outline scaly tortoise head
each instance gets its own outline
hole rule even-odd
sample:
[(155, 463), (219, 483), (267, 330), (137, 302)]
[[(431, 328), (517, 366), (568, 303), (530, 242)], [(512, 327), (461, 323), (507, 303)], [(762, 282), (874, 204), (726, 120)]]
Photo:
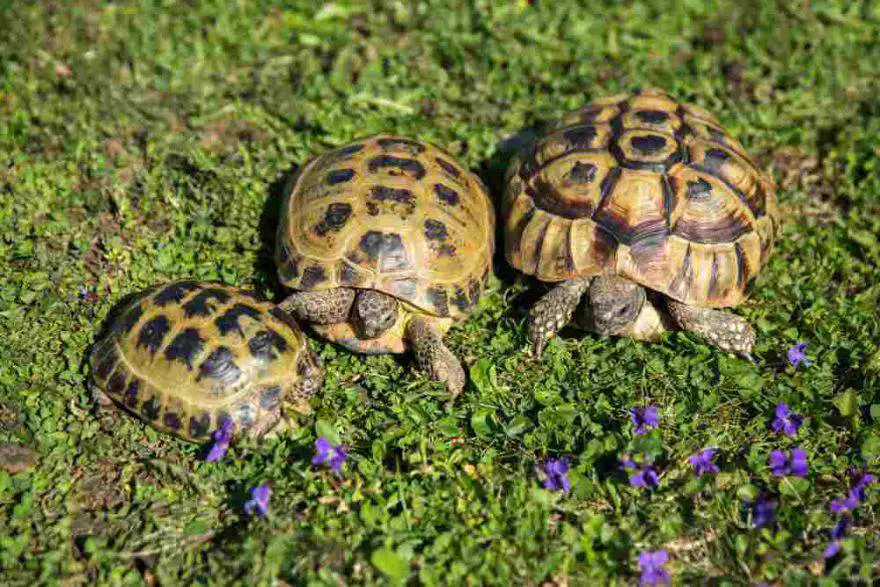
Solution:
[(678, 102), (662, 90), (648, 89), (601, 99), (563, 117), (550, 131), (517, 156), (509, 169), (504, 200), (505, 254), (512, 267), (550, 283), (611, 272), (687, 304), (715, 307), (736, 305), (744, 299), (748, 284), (757, 274), (770, 253), (778, 229), (779, 217), (772, 180), (761, 173), (737, 140), (730, 136), (711, 113), (696, 105)]
[[(494, 246), (494, 210), (484, 184), (445, 152), (429, 144), (400, 136), (378, 135), (362, 139), (310, 160), (291, 182), (283, 206), (276, 251), (280, 280), (291, 289), (309, 291), (346, 287), (379, 291), (399, 299), (402, 312), (418, 312), (439, 317), (445, 326), (465, 317), (479, 300), (490, 270)], [(354, 328), (347, 323), (313, 327), (323, 336), (362, 352), (401, 352), (405, 346), (402, 340), (403, 317), (377, 339), (359, 341)]]
[(236, 434), (263, 435), (280, 422), (283, 403), (302, 401), (319, 390), (323, 379), (323, 368), (308, 347), (306, 338), (292, 319), (269, 303), (244, 290), (219, 284), (193, 281), (177, 281), (142, 293), (122, 308), (101, 338), (95, 343), (91, 355), (92, 374), (96, 382), (114, 402), (158, 429), (195, 441), (205, 440), (229, 418), (234, 422)]

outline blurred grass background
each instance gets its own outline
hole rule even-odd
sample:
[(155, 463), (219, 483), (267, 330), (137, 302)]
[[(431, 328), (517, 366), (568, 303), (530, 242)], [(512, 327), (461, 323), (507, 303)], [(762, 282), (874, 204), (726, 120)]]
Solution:
[[(579, 584), (635, 581), (637, 552), (666, 547), (676, 582), (721, 584), (869, 582), (878, 578), (880, 496), (870, 490), (839, 558), (822, 563), (831, 499), (845, 493), (850, 466), (876, 467), (880, 458), (880, 268), (880, 7), (870, 0), (678, 1), (196, 1), (2, 1), (0, 5), (0, 438), (0, 576), (5, 584), (177, 584), (229, 582), (271, 584)], [(541, 364), (525, 353), (524, 310), (535, 289), (499, 262), (491, 292), (470, 321), (453, 330), (448, 340), (470, 368), (472, 382), (464, 395), (450, 404), (439, 386), (411, 372), (408, 358), (354, 356), (315, 340), (329, 371), (326, 391), (301, 429), (263, 447), (237, 446), (218, 464), (201, 463), (202, 449), (168, 438), (113, 410), (95, 410), (85, 357), (98, 325), (119, 298), (155, 283), (189, 276), (251, 286), (276, 300), (280, 294), (271, 259), (281, 178), (292, 165), (364, 134), (390, 130), (438, 143), (480, 174), (496, 195), (515, 144), (510, 138), (590, 99), (642, 85), (656, 85), (713, 110), (779, 184), (785, 224), (778, 248), (740, 312), (759, 328), (758, 367), (723, 356), (693, 337), (678, 332), (657, 346), (588, 336), (555, 340)], [(340, 479), (309, 468), (312, 442), (318, 434), (335, 435), (354, 453)], [(659, 489), (633, 490), (616, 469), (619, 456), (634, 449), (651, 454), (662, 474)], [(571, 456), (573, 492), (565, 496), (540, 490), (533, 468), (546, 456)], [(766, 470), (768, 452), (796, 444), (810, 452), (808, 477), (778, 481)], [(778, 497), (778, 523), (751, 529), (741, 504), (763, 490)], [(776, 437), (767, 428), (778, 400), (808, 417), (797, 441)], [(268, 519), (251, 521), (240, 512), (248, 487), (261, 481), (274, 487)], [(626, 409), (648, 403), (660, 405), (662, 426), (645, 437), (633, 437)], [(706, 445), (719, 447), (720, 474), (693, 480), (686, 457)], [(815, 365), (794, 371), (785, 362), (785, 348), (804, 340)], [(11, 460), (8, 445), (25, 446), (24, 456)]]

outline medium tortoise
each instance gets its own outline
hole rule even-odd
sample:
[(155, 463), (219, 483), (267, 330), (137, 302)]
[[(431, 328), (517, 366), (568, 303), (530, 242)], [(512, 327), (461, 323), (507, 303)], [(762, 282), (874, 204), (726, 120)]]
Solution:
[(290, 316), (247, 291), (214, 283), (178, 281), (145, 291), (121, 308), (107, 330), (94, 346), (91, 355), (92, 374), (98, 385), (116, 403), (158, 429), (192, 441), (204, 441), (228, 419), (232, 419), (236, 435), (262, 436), (286, 422), (282, 417), (288, 409), (303, 407), (304, 400), (320, 390), (324, 372), (317, 358), (308, 348), (306, 338)]
[(746, 295), (747, 287), (771, 252), (779, 221), (772, 180), (762, 174), (740, 145), (709, 112), (699, 106), (678, 102), (663, 90), (647, 89), (600, 99), (563, 117), (542, 137), (518, 154), (508, 171), (503, 208), (506, 258), (513, 267), (555, 285), (530, 311), (529, 336), (538, 357), (549, 339), (574, 317), (575, 324), (603, 335), (620, 335), (656, 341), (662, 332), (676, 327), (698, 333), (720, 349), (750, 358), (755, 336), (749, 323), (732, 313), (715, 308), (738, 305)]
[(379, 135), (362, 139), (311, 160), (290, 183), (283, 206), (277, 241), (277, 260), (282, 284), (297, 291), (279, 305), (299, 319), (310, 323), (319, 335), (359, 353), (402, 353), (411, 347), (421, 368), (455, 395), (462, 390), (466, 378), (460, 363), (442, 341), (443, 334), (455, 322), (464, 319), (479, 300), (490, 270), (494, 246), (494, 211), (484, 184), (444, 151), (423, 142), (397, 136)]

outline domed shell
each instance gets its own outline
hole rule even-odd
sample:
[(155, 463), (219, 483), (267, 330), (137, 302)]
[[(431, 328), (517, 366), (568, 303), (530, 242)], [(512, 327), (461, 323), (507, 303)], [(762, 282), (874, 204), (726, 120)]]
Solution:
[(96, 382), (114, 402), (158, 429), (191, 441), (204, 441), (229, 418), (235, 423), (235, 434), (262, 435), (279, 422), (282, 400), (303, 400), (321, 387), (323, 371), (316, 356), (308, 349), (307, 340), (291, 317), (246, 291), (214, 283), (178, 281), (142, 293), (119, 309), (113, 322), (94, 346), (91, 355), (92, 374)]
[(512, 266), (549, 283), (611, 271), (685, 303), (711, 307), (732, 306), (744, 300), (747, 283), (756, 276), (771, 251), (780, 222), (772, 180), (762, 174), (740, 145), (709, 112), (698, 106), (679, 102), (662, 90), (650, 89), (603, 98), (563, 117), (549, 132), (517, 156), (508, 171), (504, 205), (506, 257)]
[(276, 255), (281, 283), (296, 290), (322, 290), (340, 287), (372, 289), (392, 295), (425, 314), (461, 320), (479, 300), (490, 270), (494, 246), (494, 211), (486, 189), (478, 177), (457, 163), (449, 154), (429, 144), (399, 136), (379, 135), (362, 139), (311, 160), (295, 177), (283, 203)]

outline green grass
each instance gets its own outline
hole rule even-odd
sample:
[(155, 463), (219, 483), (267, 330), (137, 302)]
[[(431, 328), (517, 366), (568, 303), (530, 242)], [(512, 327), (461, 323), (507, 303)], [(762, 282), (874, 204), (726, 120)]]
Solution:
[[(867, 1), (501, 2), (317, 2), (148, 1), (16, 2), (0, 1), (0, 373), (0, 443), (17, 443), (35, 451), (35, 466), (15, 474), (0, 468), (0, 580), (5, 584), (273, 583), (314, 584), (421, 582), (428, 584), (578, 584), (635, 581), (637, 552), (666, 547), (677, 583), (866, 582), (880, 578), (880, 490), (869, 490), (839, 559), (823, 565), (824, 531), (835, 523), (827, 502), (845, 493), (849, 467), (880, 465), (880, 7)], [(329, 371), (326, 389), (300, 430), (263, 446), (236, 446), (220, 464), (203, 464), (201, 448), (169, 438), (112, 409), (95, 409), (86, 356), (101, 320), (123, 296), (162, 281), (191, 276), (251, 286), (277, 300), (280, 295), (271, 256), (280, 178), (290, 166), (358, 136), (383, 130), (409, 134), (447, 147), (498, 193), (513, 134), (602, 95), (649, 83), (712, 109), (778, 182), (785, 223), (778, 247), (740, 313), (758, 328), (757, 367), (723, 356), (692, 336), (677, 333), (657, 345), (571, 336), (553, 342), (541, 364), (525, 353), (524, 310), (535, 289), (500, 262), (490, 293), (471, 320), (452, 331), (448, 340), (470, 368), (471, 383), (461, 398), (449, 403), (439, 386), (413, 373), (408, 359), (354, 356), (315, 340)], [(337, 433), (354, 454), (339, 479), (308, 466), (317, 431)], [(635, 448), (653, 455), (662, 474), (659, 489), (633, 490), (617, 470), (618, 457)], [(798, 444), (810, 453), (810, 473), (803, 481), (778, 481), (766, 468), (768, 452)], [(547, 455), (571, 456), (574, 490), (565, 496), (540, 490), (533, 467)], [(778, 523), (760, 530), (750, 527), (741, 503), (763, 490), (778, 496)], [(778, 400), (808, 416), (797, 440), (775, 437), (767, 427)], [(250, 520), (240, 512), (248, 487), (265, 480), (273, 485), (270, 517)], [(704, 445), (720, 448), (720, 475), (693, 480), (686, 458)], [(626, 409), (649, 403), (661, 406), (662, 427), (634, 438)], [(793, 371), (785, 362), (785, 349), (806, 340), (815, 365)]]

